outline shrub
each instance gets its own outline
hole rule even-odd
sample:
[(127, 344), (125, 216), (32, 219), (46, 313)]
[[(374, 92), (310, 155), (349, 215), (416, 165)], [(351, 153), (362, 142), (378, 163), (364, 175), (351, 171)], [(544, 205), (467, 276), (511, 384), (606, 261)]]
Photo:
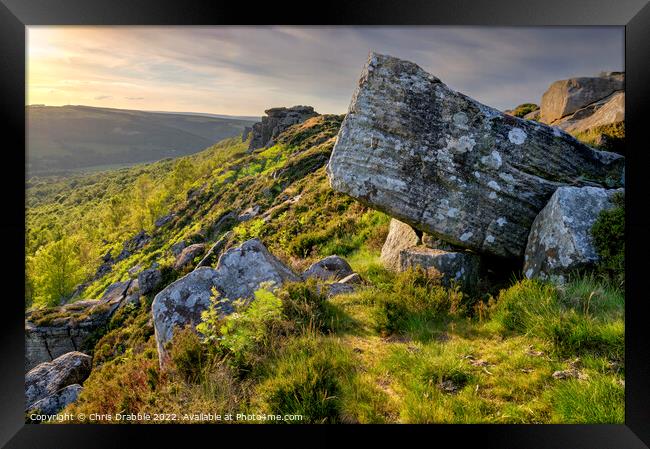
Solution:
[(325, 332), (330, 330), (330, 326), (329, 319), (331, 315), (328, 309), (327, 296), (317, 291), (316, 283), (312, 278), (304, 283), (289, 283), (280, 291), (278, 295), (282, 302), (282, 309), (284, 317), (288, 320), (295, 331), (299, 332), (314, 331)]
[(624, 352), (624, 300), (621, 292), (600, 283), (588, 276), (574, 280), (562, 287), (557, 287), (549, 283), (529, 279), (525, 279), (500, 292), (490, 312), (492, 321), (503, 331), (535, 336), (552, 341), (557, 352), (561, 355), (590, 354), (602, 355), (621, 360)]
[(592, 227), (591, 232), (596, 250), (599, 256), (598, 269), (608, 277), (621, 285), (624, 285), (625, 275), (625, 267), (624, 263), (625, 255), (625, 240), (624, 236), (625, 222), (625, 211), (624, 194), (618, 193), (614, 195), (613, 200), (615, 207), (601, 211), (596, 221)]
[(531, 103), (524, 103), (519, 105), (512, 111), (512, 115), (513, 115), (520, 118), (524, 117), (525, 115), (529, 113), (539, 109), (539, 106), (535, 104)]
[(312, 336), (306, 336), (291, 342), (266, 369), (267, 377), (257, 388), (255, 394), (258, 398), (259, 405), (265, 412), (275, 414), (301, 414), (304, 418), (303, 423), (335, 423), (343, 421), (341, 414), (343, 409), (342, 394), (352, 380), (355, 370), (352, 356), (347, 349), (337, 342)]
[(375, 311), (377, 326), (382, 333), (391, 333), (402, 331), (419, 333), (426, 332), (427, 323), (434, 320), (444, 319), (450, 316), (460, 314), (464, 308), (463, 302), (463, 294), (456, 288), (446, 288), (442, 286), (426, 274), (424, 270), (419, 268), (408, 270), (397, 275), (387, 291), (383, 291), (378, 294), (375, 306)]
[(189, 382), (195, 382), (199, 380), (206, 363), (207, 356), (202, 343), (198, 335), (189, 327), (175, 332), (170, 351), (170, 359), (176, 372), (185, 380)]

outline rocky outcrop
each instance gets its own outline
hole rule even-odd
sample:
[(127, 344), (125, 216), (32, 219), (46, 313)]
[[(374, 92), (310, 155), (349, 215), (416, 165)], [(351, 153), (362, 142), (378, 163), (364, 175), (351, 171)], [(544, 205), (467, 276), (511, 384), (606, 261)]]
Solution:
[(159, 358), (161, 366), (165, 363), (167, 351), (166, 344), (172, 340), (174, 329), (198, 324), (201, 319), (201, 313), (209, 307), (213, 288), (220, 296), (219, 310), (223, 315), (233, 312), (232, 301), (239, 299), (250, 299), (261, 285), (279, 286), (288, 281), (298, 281), (299, 279), (292, 271), (270, 253), (258, 239), (252, 239), (239, 246), (226, 251), (220, 258), (216, 269), (201, 267), (171, 284), (156, 295), (152, 304), (152, 312)]
[(331, 255), (313, 264), (306, 270), (302, 274), (302, 278), (305, 279), (312, 278), (324, 281), (338, 281), (354, 273), (349, 264), (342, 258), (336, 255)]
[(103, 297), (99, 300), (84, 300), (44, 310), (30, 310), (26, 312), (25, 323), (25, 372), (43, 362), (48, 362), (66, 353), (81, 350), (91, 349), (86, 347), (86, 341), (95, 332), (106, 325), (115, 312), (127, 300), (130, 282), (114, 284), (108, 287)]
[(31, 405), (29, 409), (32, 413), (36, 413), (46, 415), (52, 415), (59, 412), (68, 405), (76, 401), (83, 390), (82, 386), (78, 384), (74, 384), (65, 387)]
[(174, 264), (174, 269), (179, 270), (185, 267), (191, 263), (195, 258), (203, 254), (205, 250), (205, 244), (199, 243), (185, 247), (177, 257)]
[(64, 387), (75, 384), (80, 384), (87, 378), (90, 373), (92, 365), (92, 357), (77, 351), (64, 354), (50, 362), (44, 362), (29, 371), (25, 376), (25, 401), (27, 410), (33, 408), (34, 404), (43, 399), (55, 394)]
[(241, 212), (237, 218), (238, 222), (243, 222), (248, 221), (254, 218), (258, 215), (260, 211), (260, 207), (258, 205), (254, 205)]
[(622, 193), (624, 189), (609, 190), (591, 187), (560, 187), (553, 195), (548, 203), (536, 218), (531, 228), (525, 255), (524, 270), (526, 277), (531, 278), (551, 279), (562, 283), (572, 271), (585, 268), (596, 263), (598, 258), (590, 231), (600, 212), (614, 206), (612, 199), (617, 192)]
[(401, 272), (411, 268), (419, 267), (426, 271), (429, 276), (438, 280), (445, 286), (450, 286), (454, 283), (458, 283), (463, 289), (472, 289), (477, 283), (479, 278), (480, 262), (479, 256), (466, 252), (450, 252), (442, 250), (429, 248), (422, 246), (418, 246), (401, 250), (399, 260)]
[(276, 137), (285, 130), (291, 126), (302, 122), (319, 114), (314, 111), (313, 107), (307, 106), (294, 106), (289, 108), (281, 107), (269, 109), (265, 111), (266, 116), (262, 117), (262, 121), (254, 124), (251, 132), (252, 136), (248, 151), (253, 151), (257, 149), (272, 146)]
[(490, 255), (515, 258), (523, 257), (530, 225), (556, 189), (563, 185), (602, 185), (617, 186), (621, 180), (624, 161), (621, 155), (596, 151), (556, 128), (506, 115), (452, 90), (439, 80), (413, 63), (372, 53), (367, 62), (340, 131), (328, 165), (328, 177), (333, 188), (418, 229), (459, 247)]
[(542, 96), (540, 107), (540, 120), (545, 123), (552, 123), (564, 117), (568, 116), (589, 105), (597, 102), (617, 92), (622, 92), (624, 88), (624, 73), (616, 72), (610, 72), (598, 77), (581, 77), (555, 81)]

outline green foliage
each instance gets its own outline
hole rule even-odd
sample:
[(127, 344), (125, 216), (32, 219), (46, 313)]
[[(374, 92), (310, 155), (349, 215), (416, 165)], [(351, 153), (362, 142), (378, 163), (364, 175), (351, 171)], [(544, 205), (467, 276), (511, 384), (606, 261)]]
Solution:
[(624, 234), (625, 226), (625, 209), (624, 194), (614, 194), (613, 200), (615, 207), (601, 211), (596, 221), (592, 227), (591, 232), (596, 250), (599, 256), (599, 260), (598, 265), (599, 271), (605, 274), (611, 279), (624, 286), (625, 274), (625, 238)]
[(266, 368), (269, 376), (256, 389), (256, 405), (267, 413), (280, 414), (303, 414), (303, 423), (337, 423), (343, 421), (343, 398), (344, 390), (350, 387), (355, 372), (353, 359), (349, 351), (331, 340), (314, 338), (308, 336), (294, 341)]
[(192, 328), (185, 328), (175, 332), (170, 351), (170, 359), (178, 374), (185, 380), (189, 382), (196, 382), (202, 373), (205, 366), (207, 356), (203, 346), (199, 337)]
[(616, 289), (604, 286), (591, 278), (580, 278), (561, 287), (535, 280), (525, 279), (500, 292), (492, 311), (492, 320), (503, 330), (548, 339), (553, 342), (556, 350), (560, 354), (599, 354), (618, 360), (622, 359), (624, 351), (624, 300), (622, 292)]
[(615, 152), (621, 154), (625, 154), (625, 126), (624, 122), (617, 122), (617, 123), (602, 125), (591, 128), (587, 130), (576, 133), (575, 137), (579, 140), (591, 146), (601, 150)]
[(28, 258), (28, 277), (33, 289), (33, 298), (28, 298), (28, 303), (32, 302), (39, 305), (50, 306), (58, 305), (62, 300), (67, 298), (73, 291), (76, 285), (82, 282), (88, 274), (87, 266), (84, 262), (90, 256), (83, 252), (84, 246), (71, 238), (63, 237), (39, 248), (34, 255)]
[(519, 105), (512, 111), (512, 115), (516, 116), (517, 117), (522, 118), (529, 113), (535, 111), (539, 109), (539, 106), (535, 104), (531, 103), (524, 103)]
[(379, 330), (384, 333), (389, 334), (403, 332), (414, 334), (413, 338), (424, 338), (428, 337), (426, 330), (431, 322), (461, 314), (464, 307), (463, 302), (463, 295), (457, 288), (449, 289), (438, 284), (422, 270), (423, 269), (410, 269), (397, 275), (388, 290), (378, 292), (375, 303), (376, 322)]
[(620, 382), (608, 376), (596, 375), (588, 382), (572, 379), (563, 382), (546, 394), (553, 407), (552, 421), (556, 423), (568, 424), (577, 423), (609, 424), (623, 423), (625, 419), (625, 394), (624, 387)]

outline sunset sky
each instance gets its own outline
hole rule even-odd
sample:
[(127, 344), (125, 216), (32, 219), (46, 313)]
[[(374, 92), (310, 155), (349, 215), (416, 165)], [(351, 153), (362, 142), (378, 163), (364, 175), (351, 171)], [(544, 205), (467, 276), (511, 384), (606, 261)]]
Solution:
[(624, 31), (623, 27), (535, 28), (426, 27), (64, 27), (28, 27), (28, 104), (66, 105), (73, 104), (131, 109), (261, 116), (269, 107), (303, 104), (314, 106), (319, 113), (342, 113), (346, 111), (368, 51), (388, 54), (415, 62), (451, 87), (494, 107), (506, 109), (528, 101), (537, 103), (551, 81), (576, 76), (593, 76), (602, 71), (621, 71), (624, 66)]

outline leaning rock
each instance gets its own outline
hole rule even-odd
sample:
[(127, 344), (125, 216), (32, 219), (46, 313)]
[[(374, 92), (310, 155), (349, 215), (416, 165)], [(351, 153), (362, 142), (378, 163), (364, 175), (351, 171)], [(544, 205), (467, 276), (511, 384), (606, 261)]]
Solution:
[(442, 285), (450, 286), (452, 282), (458, 282), (464, 289), (472, 288), (478, 282), (480, 265), (480, 260), (478, 256), (474, 254), (457, 252), (449, 252), (420, 246), (405, 249), (400, 252), (400, 270), (404, 271), (409, 268), (419, 267), (423, 269), (430, 275), (434, 277), (439, 277)]
[(612, 199), (616, 192), (623, 192), (623, 189), (609, 190), (592, 187), (560, 187), (554, 194), (535, 220), (531, 228), (525, 255), (524, 272), (527, 278), (551, 279), (562, 283), (566, 275), (575, 270), (585, 268), (597, 262), (598, 258), (590, 230), (602, 210), (614, 207)]
[(138, 274), (138, 285), (140, 294), (145, 295), (155, 290), (159, 286), (162, 281), (162, 275), (159, 269), (147, 269)]
[(530, 225), (556, 189), (562, 185), (620, 185), (624, 158), (618, 154), (596, 151), (557, 129), (535, 122), (509, 116), (450, 89), (437, 78), (412, 63), (373, 53), (369, 59), (340, 130), (328, 167), (329, 180), (332, 187), (421, 230), (455, 245), (481, 253), (505, 257), (523, 257)]
[(92, 358), (89, 356), (80, 352), (69, 352), (57, 358), (51, 362), (42, 363), (31, 370), (25, 375), (25, 387), (26, 409), (30, 409), (36, 402), (53, 394), (65, 387), (74, 384), (80, 384), (87, 378), (90, 373), (92, 365)]
[(540, 120), (545, 123), (551, 123), (573, 113), (586, 106), (624, 89), (624, 73), (618, 72), (611, 72), (599, 77), (584, 77), (555, 81), (543, 95), (540, 107)]
[(192, 262), (195, 258), (203, 253), (205, 249), (205, 244), (198, 243), (189, 246), (183, 249), (182, 251), (177, 257), (175, 261), (174, 268), (178, 270), (183, 268)]
[(217, 291), (222, 300), (219, 306), (221, 314), (227, 314), (233, 311), (232, 302), (237, 299), (250, 299), (263, 283), (279, 286), (288, 281), (299, 281), (298, 277), (287, 267), (272, 255), (268, 251), (258, 239), (252, 239), (235, 248), (229, 250), (221, 256), (216, 269), (201, 267), (171, 284), (156, 295), (152, 304), (152, 312), (159, 357), (161, 366), (166, 362), (166, 345), (172, 338), (174, 329), (178, 327), (195, 326), (201, 322), (201, 313), (209, 307), (213, 288)]
[(302, 277), (304, 279), (313, 278), (326, 281), (329, 280), (339, 280), (344, 278), (353, 273), (353, 271), (349, 264), (342, 258), (336, 255), (331, 255), (311, 265), (308, 269), (303, 272)]
[(76, 401), (84, 388), (78, 384), (74, 384), (65, 387), (33, 404), (29, 409), (31, 412), (46, 415), (51, 415), (56, 414), (68, 405)]
[(395, 271), (399, 270), (399, 255), (401, 250), (421, 244), (421, 236), (411, 226), (396, 219), (391, 219), (389, 226), (389, 231), (385, 242), (382, 248), (380, 259), (384, 266)]
[(249, 147), (249, 152), (261, 148), (273, 145), (275, 139), (278, 135), (291, 126), (302, 122), (319, 114), (314, 111), (313, 107), (307, 106), (294, 106), (289, 108), (280, 107), (276, 108), (272, 108), (265, 111), (266, 116), (262, 117), (262, 121), (254, 124), (251, 131), (252, 135)]

